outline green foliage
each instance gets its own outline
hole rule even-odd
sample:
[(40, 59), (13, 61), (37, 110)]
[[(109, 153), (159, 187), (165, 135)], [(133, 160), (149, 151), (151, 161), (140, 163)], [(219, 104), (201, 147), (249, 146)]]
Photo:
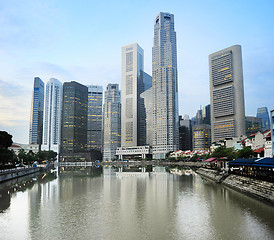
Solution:
[(254, 152), (251, 148), (247, 147), (244, 147), (244, 148), (238, 151), (237, 154), (237, 158), (250, 158), (254, 156)]
[(0, 149), (0, 164), (2, 165), (6, 165), (10, 163), (12, 163), (13, 157), (13, 153), (9, 150), (5, 148), (1, 148), (3, 149)]
[(170, 154), (174, 151), (168, 151), (170, 152), (166, 153), (166, 158), (169, 158)]
[(223, 158), (227, 158), (228, 160), (232, 160), (236, 158), (237, 156), (237, 154), (235, 153), (233, 148), (226, 148), (222, 146), (220, 147), (218, 147), (211, 155), (211, 157)]
[(14, 156), (14, 152), (10, 150), (7, 148), (11, 146), (13, 142), (12, 139), (12, 135), (9, 134), (5, 131), (0, 131), (0, 165), (14, 164), (16, 161), (16, 157)]
[(194, 154), (190, 159), (190, 161), (195, 161), (200, 157), (196, 154)]
[(19, 160), (24, 163), (25, 162), (27, 162), (27, 155), (24, 150), (25, 149), (20, 149), (18, 155)]
[(13, 142), (12, 139), (12, 135), (9, 134), (5, 131), (0, 131), (0, 148), (2, 149), (6, 149), (11, 146)]

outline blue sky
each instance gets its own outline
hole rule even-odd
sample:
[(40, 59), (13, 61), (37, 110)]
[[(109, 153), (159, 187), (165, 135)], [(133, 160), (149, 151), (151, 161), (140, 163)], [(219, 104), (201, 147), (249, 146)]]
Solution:
[(21, 0), (0, 1), (0, 130), (8, 131), (12, 135), (15, 142), (27, 143), (33, 82), (34, 77), (39, 76), (45, 83), (52, 77), (58, 78), (61, 82), (75, 80), (83, 84), (100, 84), (105, 87), (108, 83), (121, 83), (121, 46), (136, 42), (144, 49), (145, 57), (145, 71), (151, 74), (151, 52), (153, 36), (153, 23), (156, 16), (160, 11), (173, 13), (175, 17), (175, 28), (177, 33), (179, 94), (179, 114), (194, 116), (199, 108), (209, 103), (209, 86), (208, 55), (224, 48), (237, 44), (242, 45), (246, 115), (255, 115), (258, 107), (267, 106), (269, 110), (274, 109), (274, 96), (273, 92), (274, 84), (274, 2), (270, 0), (260, 1), (231, 0), (177, 1), (129, 1), (53, 0)]

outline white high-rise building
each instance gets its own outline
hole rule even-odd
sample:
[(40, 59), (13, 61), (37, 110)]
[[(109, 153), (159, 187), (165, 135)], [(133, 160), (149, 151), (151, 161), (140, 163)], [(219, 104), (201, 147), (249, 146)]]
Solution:
[(152, 51), (152, 82), (154, 102), (153, 123), (153, 158), (159, 159), (160, 158), (165, 158), (166, 153), (170, 151), (175, 151), (179, 149), (179, 126), (178, 103), (178, 91), (177, 68), (177, 58), (176, 35), (174, 28), (174, 14), (166, 13), (161, 12), (156, 18), (154, 24), (154, 41)]
[(145, 131), (144, 127), (145, 115), (145, 107), (144, 102), (140, 96), (146, 90), (151, 87), (151, 77), (143, 71), (144, 67), (144, 52), (142, 48), (136, 43), (122, 47), (122, 74), (121, 97), (121, 147), (130, 147), (144, 145), (146, 141), (145, 138)]
[(121, 123), (122, 121), (121, 130), (121, 146), (138, 146), (138, 94), (139, 89), (138, 89), (141, 79), (141, 75), (143, 70), (144, 64), (143, 58), (144, 52), (142, 48), (136, 43), (122, 47), (122, 73), (121, 96)]
[(121, 102), (119, 86), (118, 84), (108, 84), (106, 89), (104, 98), (105, 98), (104, 102), (103, 111), (103, 161), (110, 161), (116, 158), (116, 149), (121, 146)]
[(58, 80), (54, 78), (51, 78), (46, 85), (45, 98), (45, 102), (43, 132), (43, 142), (42, 149), (47, 151), (51, 150), (56, 152), (59, 154), (60, 149), (61, 125), (62, 103), (62, 94), (63, 90), (62, 87), (62, 83)]
[(209, 56), (210, 89), (211, 123), (211, 133), (212, 143), (227, 138), (239, 137), (245, 134), (245, 115), (244, 94), (243, 77), (242, 60), (241, 45), (235, 45), (225, 49), (214, 53)]

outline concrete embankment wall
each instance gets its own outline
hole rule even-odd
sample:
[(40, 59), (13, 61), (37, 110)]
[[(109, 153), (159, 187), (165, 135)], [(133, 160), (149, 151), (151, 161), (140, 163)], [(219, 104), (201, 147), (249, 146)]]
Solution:
[(35, 168), (18, 169), (11, 170), (7, 172), (4, 172), (0, 173), (0, 183), (6, 181), (20, 177), (24, 176), (41, 171), (41, 169), (37, 167)]
[(259, 180), (237, 175), (224, 173), (219, 173), (218, 171), (209, 169), (201, 168), (200, 167), (197, 171), (198, 174), (214, 181), (218, 183), (220, 183), (224, 184), (224, 185), (234, 189), (256, 197), (262, 199), (263, 199), (273, 204), (274, 204), (274, 184), (269, 182)]
[(203, 168), (199, 168), (196, 172), (202, 176), (206, 177), (218, 183), (220, 183), (224, 178), (228, 176), (228, 174), (226, 173), (219, 172), (215, 170)]
[(239, 191), (246, 192), (244, 193), (250, 194), (259, 198), (266, 200), (271, 203), (274, 204), (274, 184), (269, 182), (259, 180), (237, 175), (231, 174), (222, 182), (223, 184)]

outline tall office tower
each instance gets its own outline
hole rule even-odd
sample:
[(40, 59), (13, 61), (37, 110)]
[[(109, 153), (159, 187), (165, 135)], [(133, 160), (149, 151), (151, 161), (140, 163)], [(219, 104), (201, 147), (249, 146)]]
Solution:
[(116, 148), (121, 146), (121, 102), (119, 86), (118, 84), (108, 84), (105, 93), (105, 97), (103, 109), (103, 161), (110, 161), (116, 158), (115, 153), (116, 155)]
[(206, 105), (205, 108), (204, 106), (202, 110), (203, 124), (206, 124), (211, 125), (210, 108), (210, 104)]
[(270, 127), (271, 126), (270, 128), (271, 132), (272, 149), (272, 157), (274, 157), (274, 110), (271, 110), (270, 113), (271, 123)]
[(178, 103), (178, 93), (177, 70), (177, 58), (176, 35), (174, 28), (174, 15), (172, 14), (162, 12), (155, 18), (154, 29), (154, 41), (152, 51), (152, 81), (154, 101), (154, 110), (153, 114), (154, 118), (153, 125), (154, 132), (153, 133), (153, 159), (165, 158), (166, 152), (179, 150), (179, 126)]
[[(152, 146), (153, 144), (153, 96), (153, 92), (152, 88), (147, 89), (147, 90), (140, 94), (140, 104), (143, 105), (141, 108), (143, 112), (141, 115), (140, 134), (140, 145), (147, 145)], [(150, 81), (152, 80), (151, 76), (148, 75), (150, 79)]]
[(193, 130), (193, 150), (209, 150), (211, 145), (211, 134), (210, 125), (206, 124), (200, 124), (195, 126)]
[(226, 138), (239, 137), (245, 134), (245, 115), (244, 96), (243, 77), (242, 62), (241, 45), (235, 45), (233, 46), (209, 55), (210, 88), (211, 108), (211, 127), (212, 143)]
[(102, 149), (102, 104), (103, 88), (102, 86), (94, 85), (89, 85), (88, 88), (88, 115), (87, 136), (87, 150), (95, 149), (101, 151)]
[(202, 110), (201, 109), (197, 111), (195, 118), (195, 125), (199, 125), (203, 123), (203, 119)]
[(179, 116), (179, 149), (184, 151), (187, 150), (192, 150), (192, 127), (191, 120), (190, 120), (188, 115), (185, 115), (183, 119), (182, 116)]
[(127, 46), (122, 47), (122, 74), (121, 97), (121, 146), (124, 147), (140, 146), (145, 144), (145, 140), (144, 136), (145, 132), (144, 127), (144, 122), (145, 106), (140, 96), (146, 90), (151, 87), (152, 83), (151, 77), (143, 71), (144, 67), (144, 51), (137, 43), (126, 45)]
[(61, 128), (62, 106), (62, 94), (63, 90), (62, 88), (62, 84), (58, 79), (52, 78), (46, 83), (45, 100), (44, 118), (43, 131), (43, 142), (42, 149), (47, 151), (51, 150), (59, 153), (60, 149)]
[(258, 131), (262, 131), (262, 119), (257, 117), (250, 116), (246, 116), (245, 119), (246, 135), (247, 137), (258, 132)]
[(63, 103), (61, 137), (61, 146), (60, 153), (61, 161), (80, 161), (83, 157), (83, 153), (86, 152), (87, 142), (87, 123), (88, 101), (88, 88), (80, 83), (73, 81), (69, 82), (65, 82), (63, 85)]
[(31, 110), (30, 122), (29, 135), (29, 144), (39, 144), (39, 149), (41, 148), (43, 131), (43, 120), (44, 100), (44, 83), (39, 77), (35, 77), (34, 79), (34, 83), (32, 99)]
[(262, 119), (262, 131), (265, 131), (270, 129), (270, 120), (268, 111), (267, 107), (262, 107), (257, 109), (257, 113), (256, 117), (258, 117)]

